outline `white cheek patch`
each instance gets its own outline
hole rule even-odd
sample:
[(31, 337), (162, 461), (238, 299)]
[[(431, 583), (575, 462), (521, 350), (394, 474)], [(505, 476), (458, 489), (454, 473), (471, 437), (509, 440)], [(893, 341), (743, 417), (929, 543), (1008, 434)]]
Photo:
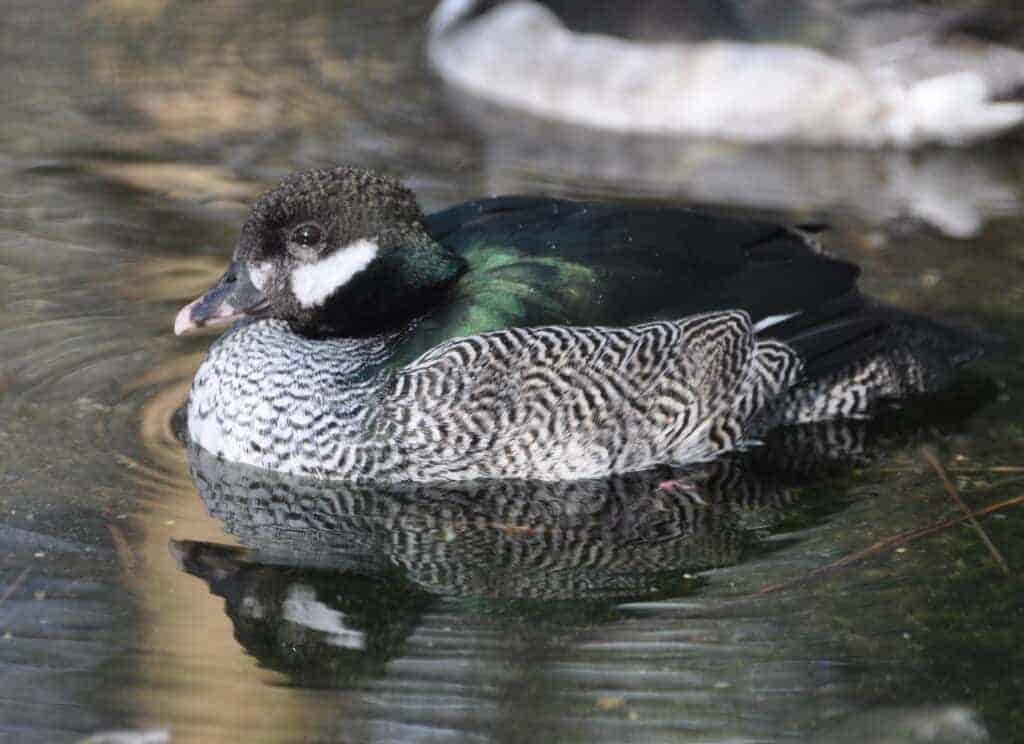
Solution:
[(273, 270), (272, 264), (268, 262), (255, 263), (249, 267), (249, 275), (252, 283), (259, 291), (264, 291)]
[(374, 241), (361, 239), (342, 248), (326, 258), (313, 264), (304, 265), (294, 270), (291, 275), (291, 289), (299, 304), (305, 308), (319, 306), (332, 294), (370, 264), (377, 255), (379, 247)]

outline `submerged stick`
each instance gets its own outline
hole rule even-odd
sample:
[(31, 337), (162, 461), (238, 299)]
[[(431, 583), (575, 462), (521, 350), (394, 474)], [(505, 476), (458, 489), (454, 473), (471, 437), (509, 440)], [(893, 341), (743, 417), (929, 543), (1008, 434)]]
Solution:
[(7, 588), (1, 596), (0, 594), (0, 604), (6, 601), (18, 588), (23, 582), (30, 571), (31, 567), (27, 565)]
[[(986, 474), (990, 473), (1011, 474), (1017, 474), (1024, 473), (1024, 466), (1018, 466), (999, 465), (995, 466), (955, 466), (948, 468), (948, 471), (959, 474)], [(876, 472), (883, 473), (905, 474), (913, 471), (906, 467), (885, 467), (883, 468), (878, 468)]]
[(117, 559), (123, 573), (129, 576), (135, 569), (136, 565), (136, 561), (128, 541), (120, 527), (112, 523), (107, 523), (106, 526), (110, 535)]
[(923, 447), (922, 454), (936, 472), (942, 482), (947, 493), (961, 508), (970, 524), (989, 551), (993, 559), (1005, 575), (1009, 576), (1011, 572), (1007, 562), (1001, 553), (991, 540), (984, 529), (962, 497), (957, 487), (949, 477), (934, 451), (927, 447)]
[[(929, 526), (904, 532), (877, 542), (870, 546), (824, 566), (819, 567), (804, 575), (787, 581), (765, 587), (747, 596), (756, 597), (785, 589), (819, 575), (874, 556), (890, 548), (900, 547), (917, 539), (930, 535), (961, 523), (967, 520), (967, 515), (960, 515)], [(1024, 494), (970, 512), (971, 516), (978, 517), (1012, 506), (1024, 504)]]

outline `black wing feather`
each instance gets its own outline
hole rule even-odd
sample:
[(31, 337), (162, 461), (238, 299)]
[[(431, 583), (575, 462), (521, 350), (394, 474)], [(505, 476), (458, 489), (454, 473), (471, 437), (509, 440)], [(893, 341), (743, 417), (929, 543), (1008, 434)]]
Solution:
[(430, 235), (460, 252), (483, 241), (511, 246), (529, 256), (549, 255), (584, 264), (596, 271), (600, 285), (600, 301), (575, 322), (626, 325), (658, 319), (670, 319), (717, 309), (745, 309), (755, 322), (767, 316), (814, 310), (854, 289), (859, 271), (855, 265), (822, 255), (796, 231), (772, 223), (715, 216), (679, 208), (661, 207), (643, 208), (532, 197), (511, 196), (470, 202), (428, 217), (424, 223)]
[[(767, 325), (761, 335), (785, 341), (801, 355), (807, 377), (819, 377), (869, 356), (899, 347), (935, 358), (937, 366), (958, 366), (980, 354), (985, 343), (973, 335), (866, 301), (855, 288), (860, 270), (853, 264), (827, 256), (798, 230), (763, 221), (731, 218), (671, 207), (638, 207), (510, 195), (466, 203), (425, 218), (425, 228), (436, 239), (462, 254), (482, 245), (504, 245), (526, 259), (553, 257), (589, 267), (596, 286), (586, 302), (561, 305), (557, 313), (539, 307), (515, 319), (519, 324), (630, 325), (654, 320), (675, 319), (714, 310), (743, 309), (755, 323), (774, 316), (796, 315)], [(546, 273), (536, 270), (529, 277), (543, 286)]]

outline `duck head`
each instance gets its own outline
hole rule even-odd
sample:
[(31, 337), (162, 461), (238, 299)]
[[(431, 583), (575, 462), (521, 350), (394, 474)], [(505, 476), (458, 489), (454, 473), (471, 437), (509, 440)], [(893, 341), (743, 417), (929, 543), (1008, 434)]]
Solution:
[(412, 192), (396, 180), (357, 167), (309, 170), (292, 175), (258, 199), (245, 223), (227, 271), (210, 290), (180, 310), (175, 321), (175, 333), (180, 335), (203, 327), (224, 326), (246, 317), (269, 317), (287, 321), (296, 332), (309, 336), (370, 336), (399, 326), (422, 314), (439, 301), (464, 269), (464, 260), (429, 237), (421, 223), (423, 216)]

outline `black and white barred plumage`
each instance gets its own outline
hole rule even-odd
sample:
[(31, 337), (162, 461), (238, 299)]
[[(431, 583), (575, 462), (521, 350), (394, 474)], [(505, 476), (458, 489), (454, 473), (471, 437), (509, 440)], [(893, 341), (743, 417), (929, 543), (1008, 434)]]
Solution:
[(195, 377), (189, 410), (190, 434), (198, 445), (229, 460), (285, 472), (357, 481), (422, 482), (480, 478), (507, 478), (553, 480), (594, 478), (667, 464), (697, 463), (746, 446), (773, 425), (865, 416), (877, 400), (924, 390), (918, 366), (909, 352), (879, 354), (818, 380), (801, 382), (802, 362), (795, 351), (780, 341), (758, 339), (745, 312), (722, 312), (626, 328), (568, 327), (515, 328), (448, 341), (394, 372), (385, 363), (402, 332), (365, 339), (306, 340), (278, 321), (258, 321), (238, 328), (218, 341)]
[(412, 192), (390, 178), (344, 166), (296, 174), (259, 199), (243, 228), (232, 262), (217, 285), (178, 312), (176, 332), (245, 319), (216, 342), (194, 381), (188, 416), (191, 440), (225, 459), (283, 472), (364, 482), (419, 483), (487, 478), (556, 480), (597, 478), (664, 465), (684, 465), (748, 447), (778, 425), (867, 416), (884, 400), (935, 390), (984, 346), (974, 336), (868, 301), (856, 291), (857, 266), (827, 256), (805, 233), (783, 226), (668, 208), (640, 208), (529, 197), (501, 197), (465, 203), (433, 215), (422, 215)]

